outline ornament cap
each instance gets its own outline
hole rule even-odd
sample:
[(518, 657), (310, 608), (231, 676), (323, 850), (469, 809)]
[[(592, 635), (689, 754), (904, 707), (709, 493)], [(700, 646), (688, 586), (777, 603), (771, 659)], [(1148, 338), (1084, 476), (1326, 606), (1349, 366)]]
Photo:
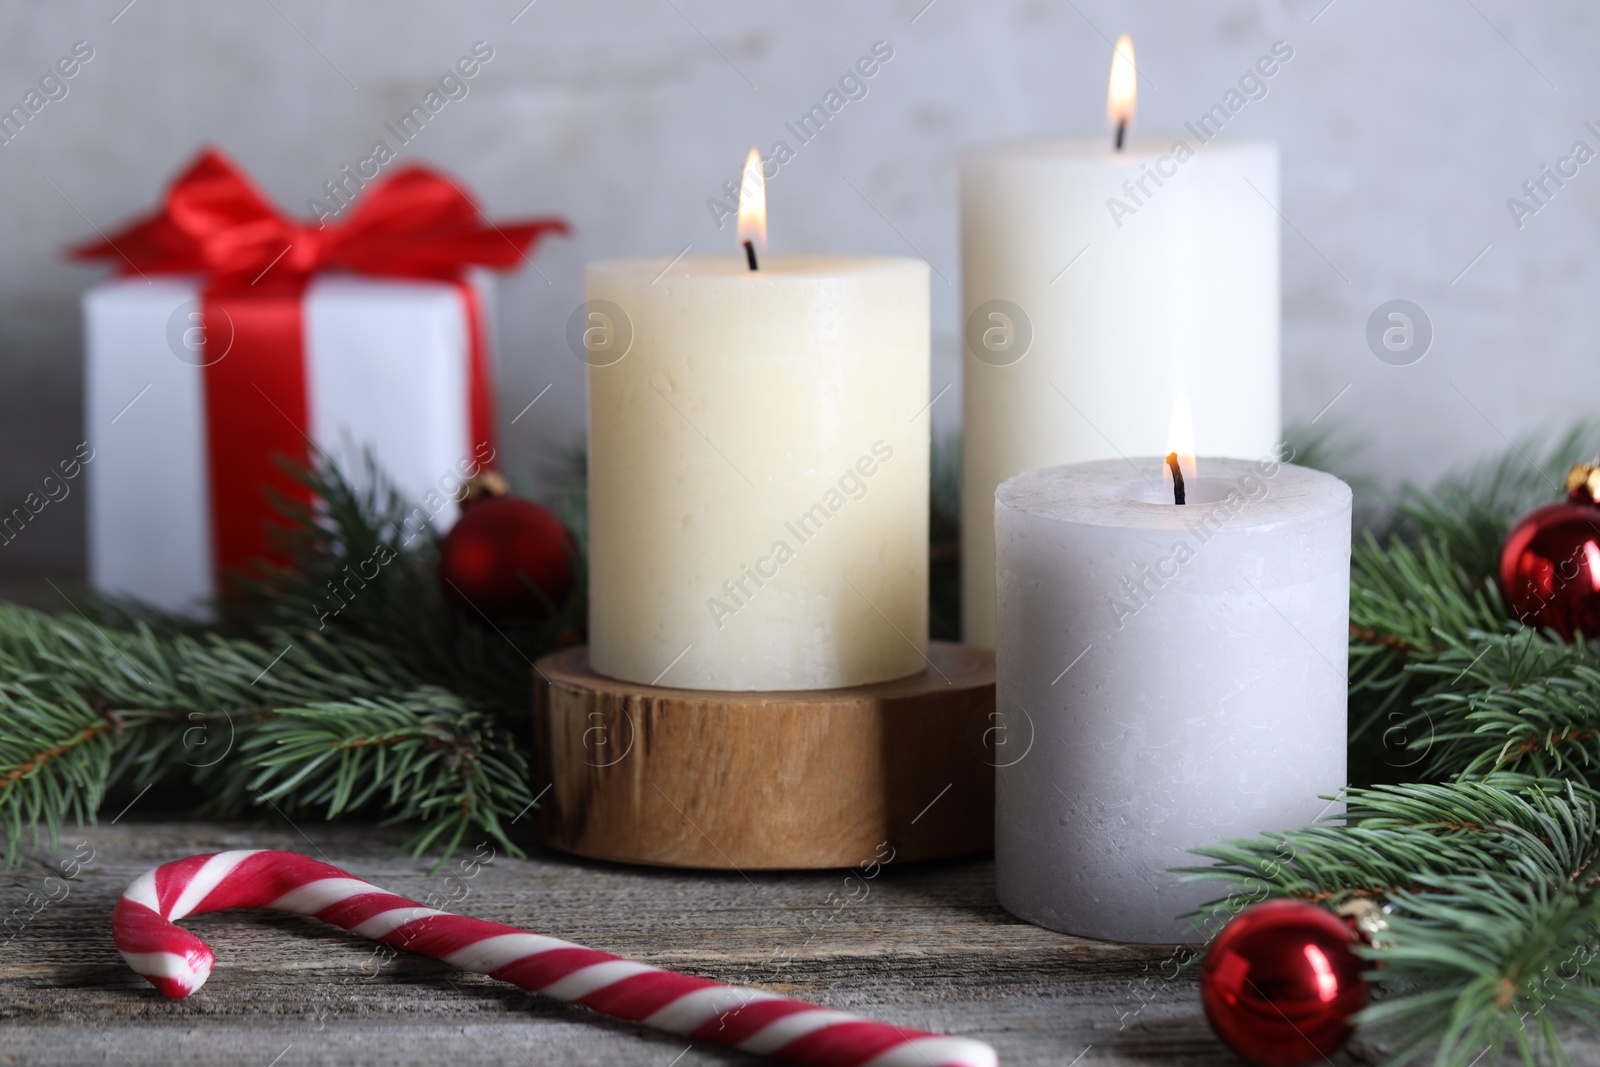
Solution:
[(1389, 925), (1386, 917), (1387, 909), (1370, 898), (1353, 897), (1338, 906), (1334, 911), (1343, 919), (1360, 935), (1365, 943), (1371, 945), (1377, 935), (1387, 930)]
[(1569, 502), (1594, 504), (1600, 501), (1600, 456), (1593, 461), (1575, 463), (1568, 472), (1565, 483)]
[(460, 503), (464, 509), (480, 501), (508, 496), (510, 491), (509, 481), (496, 470), (486, 469), (468, 479), (465, 484)]

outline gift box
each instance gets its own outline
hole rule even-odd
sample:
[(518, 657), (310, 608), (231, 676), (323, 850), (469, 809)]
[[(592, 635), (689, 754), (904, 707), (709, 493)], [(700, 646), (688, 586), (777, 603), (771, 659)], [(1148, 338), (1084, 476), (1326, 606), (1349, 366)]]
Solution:
[(489, 224), (453, 181), (416, 167), (363, 190), (342, 224), (306, 225), (284, 217), (220, 154), (208, 151), (171, 186), (161, 211), (74, 254), (119, 263), (121, 276), (92, 288), (84, 295), (86, 434), (97, 455), (88, 486), (89, 578), (97, 588), (173, 610), (196, 610), (262, 560), (278, 562), (273, 495), (309, 503), (309, 491), (285, 469), (326, 460), (356, 480), (363, 450), (370, 450), (386, 476), (434, 522), (449, 523), (463, 478), (492, 464), (495, 456), (487, 268), (523, 263), (542, 234), (566, 230), (560, 219)]

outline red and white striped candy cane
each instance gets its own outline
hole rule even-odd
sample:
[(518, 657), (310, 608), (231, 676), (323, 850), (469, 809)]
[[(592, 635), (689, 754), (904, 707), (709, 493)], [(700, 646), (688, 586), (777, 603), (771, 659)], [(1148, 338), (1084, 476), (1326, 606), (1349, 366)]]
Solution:
[(181, 998), (198, 990), (209, 976), (215, 957), (202, 940), (172, 922), (185, 916), (234, 908), (268, 908), (308, 915), (397, 948), (403, 948), (560, 1000), (685, 1037), (817, 1067), (989, 1067), (998, 1062), (992, 1047), (978, 1041), (908, 1030), (768, 993), (668, 971), (513, 927), (435, 910), (378, 888), (331, 865), (286, 851), (250, 850), (195, 856), (162, 865), (134, 880), (119, 900), (112, 917), (114, 943), (131, 967), (169, 998)]

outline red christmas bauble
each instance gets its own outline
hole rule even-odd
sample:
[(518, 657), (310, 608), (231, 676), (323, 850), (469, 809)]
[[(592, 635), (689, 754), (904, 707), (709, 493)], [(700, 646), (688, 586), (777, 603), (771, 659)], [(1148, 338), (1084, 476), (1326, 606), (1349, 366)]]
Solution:
[(1500, 560), (1500, 584), (1514, 615), (1528, 626), (1552, 629), (1568, 640), (1577, 632), (1589, 637), (1600, 637), (1600, 507), (1596, 506), (1594, 493), (1600, 488), (1600, 467), (1578, 463), (1568, 475), (1569, 500), (1536, 508), (1517, 523), (1505, 543)]
[(1209, 947), (1201, 972), (1202, 1005), (1216, 1035), (1240, 1056), (1259, 1067), (1297, 1067), (1322, 1061), (1345, 1043), (1353, 1032), (1349, 1019), (1367, 1003), (1368, 991), (1361, 974), (1365, 964), (1352, 952), (1360, 937), (1347, 923), (1325, 909), (1296, 900), (1271, 900), (1245, 909), (1226, 926)]
[(495, 619), (511, 617), (539, 617), (546, 614), (549, 606), (563, 604), (573, 588), (572, 559), (574, 548), (571, 536), (557, 517), (536, 503), (507, 496), (485, 496), (464, 501), (462, 515), (441, 543), (439, 570), (446, 599)]

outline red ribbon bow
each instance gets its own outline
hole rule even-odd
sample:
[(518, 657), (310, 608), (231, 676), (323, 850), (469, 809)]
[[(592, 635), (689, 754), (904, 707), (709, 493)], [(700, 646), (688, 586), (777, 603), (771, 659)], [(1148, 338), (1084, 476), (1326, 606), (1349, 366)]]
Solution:
[(265, 521), (270, 513), (266, 487), (308, 503), (309, 491), (281, 471), (275, 457), (281, 454), (298, 466), (308, 463), (309, 425), (301, 298), (314, 271), (340, 270), (375, 276), (448, 281), (460, 287), (470, 328), (469, 401), (472, 448), (493, 444), (493, 401), (483, 325), (474, 290), (461, 277), (467, 266), (508, 268), (525, 259), (543, 234), (569, 232), (564, 219), (544, 218), (499, 225), (484, 220), (472, 200), (448, 178), (422, 167), (408, 167), (366, 189), (346, 221), (307, 225), (283, 216), (225, 156), (210, 148), (169, 187), (162, 209), (107, 238), (70, 250), (74, 258), (121, 262), (123, 274), (204, 274), (203, 314), (207, 337), (232, 337), (220, 355), (206, 351), (205, 387), (214, 566), (220, 578), (258, 558), (272, 558)]

